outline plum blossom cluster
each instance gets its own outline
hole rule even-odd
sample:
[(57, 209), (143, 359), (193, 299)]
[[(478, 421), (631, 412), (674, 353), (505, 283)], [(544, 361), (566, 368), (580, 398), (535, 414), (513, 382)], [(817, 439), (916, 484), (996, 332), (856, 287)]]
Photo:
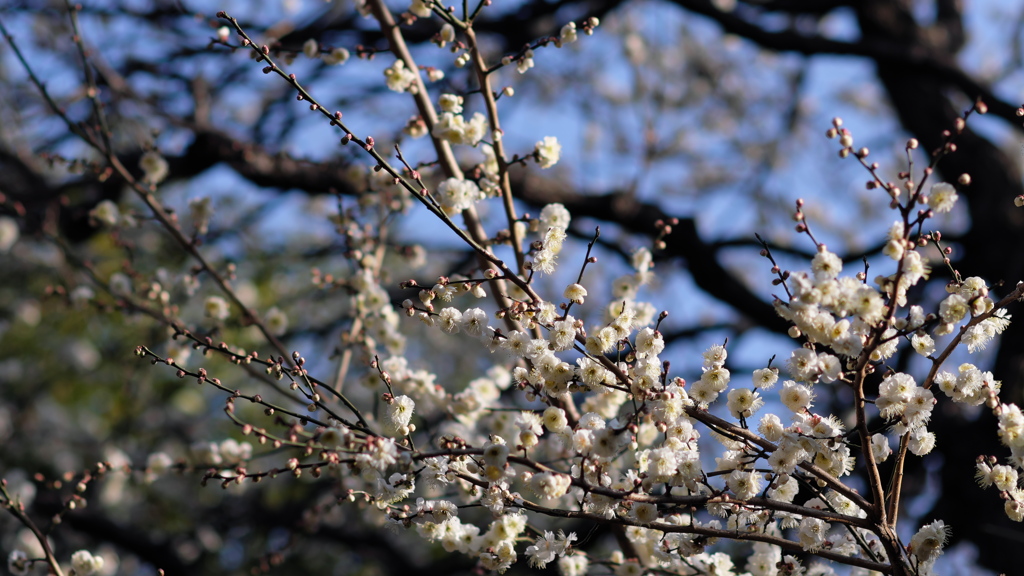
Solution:
[[(387, 243), (344, 214), (333, 219), (351, 254), (351, 268), (340, 278), (313, 272), (318, 287), (347, 290), (351, 323), (346, 342), (369, 367), (350, 398), (343, 369), (333, 385), (314, 376), (299, 353), (268, 358), (201, 339), (175, 325), (175, 336), (288, 384), (278, 389), (307, 408), (297, 412), (224, 385), (201, 368), (196, 373), (140, 347), (140, 354), (229, 394), (225, 411), (248, 441), (195, 442), (186, 462), (227, 486), (284, 475), (329, 480), (349, 500), (447, 551), (472, 557), (481, 570), (504, 571), (523, 559), (535, 569), (555, 565), (563, 576), (584, 575), (600, 565), (618, 576), (652, 573), (768, 576), (835, 573), (825, 561), (851, 565), (859, 573), (931, 575), (950, 533), (941, 519), (925, 525), (904, 545), (896, 534), (902, 467), (908, 453), (923, 457), (937, 445), (929, 423), (939, 400), (986, 407), (996, 415), (1009, 458), (984, 457), (976, 463), (978, 483), (999, 490), (1009, 518), (1024, 521), (1024, 416), (1017, 406), (1000, 401), (1000, 381), (971, 363), (942, 369), (953, 350), (981, 351), (1009, 325), (1008, 303), (1024, 294), (1024, 284), (998, 302), (983, 279), (955, 274), (942, 301), (912, 301), (912, 289), (932, 273), (927, 251), (939, 236), (921, 233), (925, 220), (954, 209), (959, 196), (953, 184), (874, 183), (898, 216), (885, 235), (886, 275), (846, 272), (842, 258), (814, 239), (799, 201), (795, 218), (817, 249), (806, 271), (782, 271), (764, 246), (784, 295), (773, 302), (796, 344), (779, 367), (771, 360), (743, 373), (730, 368), (728, 342), (709, 346), (689, 374), (672, 370), (660, 313), (640, 293), (654, 278), (652, 250), (640, 247), (629, 256), (630, 271), (612, 281), (603, 302), (586, 276), (592, 242), (579, 273), (566, 282), (563, 250), (573, 216), (563, 204), (549, 203), (534, 217), (519, 215), (508, 182), (508, 165), (532, 159), (543, 169), (558, 163), (562, 148), (555, 137), (543, 137), (528, 154), (508, 158), (496, 120), (497, 93), (489, 85), (492, 69), (475, 61), (469, 26), (434, 1), (414, 0), (408, 11), (417, 18), (438, 17), (437, 45), (453, 45), (457, 64), (473, 67), (486, 114), (465, 115), (466, 95), (443, 94), (439, 114), (421, 113), (411, 125), (432, 138), (441, 156), (454, 145), (478, 147), (485, 159), (474, 177), (465, 177), (454, 157), (423, 163), (423, 173), (406, 163), (398, 170), (374, 149), (372, 139), (359, 140), (383, 180), (420, 202), (465, 241), (480, 265), (423, 285), (409, 280), (400, 286), (417, 292), (400, 305), (404, 315), (420, 320), (439, 341), (487, 352), (487, 362), (465, 382), (403, 355), (407, 344), (383, 268)], [(424, 110), (434, 105), (419, 80), (420, 68), (402, 56), (383, 72), (388, 89), (412, 95)], [(597, 25), (593, 18), (500, 60), (523, 73), (533, 67), (541, 46), (569, 44)], [(559, 522), (566, 517), (608, 526), (621, 550), (581, 549), (580, 536)], [(500, 197), (507, 222), (491, 235), (452, 219), (483, 226), (477, 207)], [(903, 345), (932, 364), (925, 378), (888, 366)], [(231, 319), (233, 298), (214, 295), (203, 300), (202, 313), (217, 326)], [(167, 177), (167, 162), (151, 151), (142, 158), (145, 185), (153, 187)], [(837, 118), (827, 135), (840, 139), (841, 155), (865, 160), (867, 149), (853, 150), (853, 136)], [(258, 406), (281, 430), (271, 432), (234, 407), (239, 398)], [(742, 567), (715, 546), (723, 538), (753, 545)], [(821, 400), (842, 389), (854, 398), (851, 414), (832, 414)], [(260, 327), (271, 337), (286, 333), (289, 317), (272, 307)], [(102, 569), (102, 559), (80, 550), (70, 558), (77, 575)], [(147, 459), (147, 479), (172, 469), (171, 456), (158, 452)], [(200, 199), (190, 209), (197, 231), (210, 223), (210, 204)], [(7, 557), (10, 571), (24, 574), (35, 561), (16, 549)], [(102, 205), (92, 218), (111, 227), (123, 219), (116, 206)], [(855, 491), (845, 479), (860, 466), (869, 490)], [(261, 457), (278, 458), (286, 451), (283, 466), (260, 471)], [(382, 0), (365, 0), (363, 14), (387, 12)], [(308, 58), (325, 58), (315, 41), (302, 47)], [(112, 293), (133, 293), (132, 280), (125, 275)], [(329, 122), (355, 140), (338, 113)], [(879, 463), (891, 461), (891, 483), (884, 482)], [(269, 51), (250, 46), (275, 71)], [(95, 295), (85, 291), (69, 300), (87, 304)], [(547, 281), (558, 283), (553, 295), (541, 295)]]
[[(991, 299), (988, 286), (978, 277), (955, 282), (932, 313), (908, 301), (908, 291), (931, 271), (906, 210), (890, 229), (886, 254), (895, 261), (895, 271), (867, 283), (862, 273), (844, 277), (842, 259), (820, 244), (808, 272), (778, 272), (788, 296), (775, 302), (779, 314), (794, 324), (789, 334), (800, 342), (781, 368), (770, 366), (753, 371), (747, 386), (737, 385), (727, 367), (727, 346), (717, 344), (704, 352), (702, 371), (692, 384), (668, 374), (660, 357), (666, 346), (650, 308), (635, 300), (637, 289), (650, 280), (651, 254), (641, 249), (634, 258), (635, 273), (614, 282), (612, 302), (604, 309), (606, 323), (589, 328), (566, 310), (587, 300), (588, 290), (579, 282), (566, 287), (562, 306), (536, 299), (498, 314), (529, 325), (505, 332), (491, 325), (484, 309), (447, 306), (435, 312), (431, 302), (482, 288), (482, 282), (462, 290), (442, 282), (420, 293), (420, 306), (407, 301), (406, 310), (448, 334), (464, 333), (516, 363), (510, 377), (478, 379), (451, 398), (461, 435), (442, 437), (451, 454), (428, 457), (428, 484), (456, 488), (464, 506), (478, 500), (495, 518), (485, 530), (447, 520), (449, 527), (431, 526), (427, 538), (443, 541), (449, 529), (471, 541), (508, 530), (508, 519), (566, 509), (622, 525), (636, 557), (608, 557), (616, 573), (641, 573), (648, 567), (685, 575), (702, 564), (730, 574), (732, 561), (706, 549), (712, 535), (727, 533), (734, 538), (758, 540), (745, 568), (750, 574), (802, 573), (805, 567), (784, 549), (797, 549), (861, 567), (895, 566), (921, 574), (930, 573), (948, 538), (948, 528), (939, 520), (922, 527), (903, 548), (877, 529), (876, 505), (892, 505), (880, 487), (868, 498), (841, 483), (861, 459), (872, 469), (892, 455), (891, 435), (914, 456), (928, 454), (936, 445), (929, 427), (937, 387), (953, 401), (992, 407), (1000, 417), (1000, 434), (1013, 453), (1008, 464), (994, 465), (991, 458), (978, 463), (979, 483), (1002, 489), (1010, 517), (1019, 520), (1023, 511), (1017, 473), (1024, 420), (1015, 406), (996, 404), (1000, 385), (990, 374), (964, 363), (955, 374), (937, 370), (920, 384), (911, 374), (885, 369), (903, 341), (939, 366), (936, 339), (957, 333), (949, 348), (962, 344), (973, 353), (1007, 328), (1010, 317)], [(837, 415), (814, 412), (816, 398), (834, 386), (848, 386), (872, 404), (888, 431), (870, 433), (864, 413), (858, 411), (852, 432)], [(579, 573), (595, 560), (570, 548), (574, 536), (560, 537), (549, 529), (524, 551), (535, 567), (557, 560), (563, 574)], [(560, 205), (548, 205), (533, 228), (540, 234), (531, 269), (551, 274), (570, 217)], [(513, 542), (492, 537), (484, 554), (479, 546), (467, 548), (487, 568), (503, 569), (516, 559)], [(919, 192), (913, 200), (945, 212), (957, 198), (945, 185), (934, 185), (930, 197)], [(765, 407), (765, 394), (774, 390), (785, 370), (776, 400), (791, 413), (761, 415), (755, 434), (745, 423)], [(525, 401), (547, 406), (506, 416), (508, 382), (525, 391)], [(436, 525), (428, 503), (391, 517), (406, 523)], [(707, 411), (723, 395), (733, 423)], [(717, 455), (701, 447), (701, 427), (720, 445)], [(865, 396), (866, 375), (880, 374), (876, 396)], [(813, 573), (828, 573), (830, 567), (812, 566)], [(861, 437), (862, 451), (850, 436)], [(541, 462), (566, 462), (553, 468)], [(469, 430), (490, 430), (486, 437)]]
[[(1000, 416), (1000, 435), (1013, 454), (1005, 465), (990, 457), (978, 463), (979, 483), (1001, 489), (1010, 517), (1024, 514), (1018, 479), (1024, 418), (1016, 407), (998, 403), (999, 381), (971, 364), (962, 364), (957, 375), (940, 369), (943, 360), (960, 344), (975, 353), (1005, 329), (1011, 319), (981, 278), (955, 279), (942, 302), (910, 302), (910, 290), (932, 273), (926, 250), (939, 236), (920, 234), (924, 220), (955, 208), (959, 193), (952, 184), (906, 186), (877, 182), (869, 187), (885, 189), (898, 218), (889, 228), (883, 253), (892, 260), (892, 270), (867, 282), (866, 273), (844, 274), (843, 258), (815, 240), (798, 201), (798, 232), (807, 233), (818, 249), (807, 271), (773, 270), (786, 294), (774, 302), (798, 344), (781, 366), (768, 365), (734, 379), (726, 342), (705, 350), (698, 375), (670, 373), (660, 315), (638, 295), (653, 276), (653, 254), (643, 247), (631, 255), (632, 272), (612, 281), (609, 300), (595, 303), (583, 272), (554, 299), (537, 293), (536, 277), (555, 277), (572, 216), (562, 204), (548, 204), (536, 218), (510, 218), (508, 229), (495, 237), (511, 246), (529, 236), (516, 271), (468, 234), (485, 264), (476, 275), (440, 277), (429, 288), (411, 280), (402, 285), (418, 291), (401, 308), (445, 336), (475, 343), (490, 353), (493, 366), (463, 385), (440, 385), (438, 376), (403, 356), (399, 341), (374, 360), (367, 384), (376, 391), (376, 419), (351, 407), (356, 421), (335, 415), (311, 432), (293, 427), (289, 441), (306, 446), (307, 459), (289, 459), (288, 471), (329, 475), (357, 499), (382, 510), (392, 524), (411, 529), (445, 549), (475, 558), (481, 569), (504, 571), (524, 556), (534, 568), (555, 564), (563, 575), (583, 574), (600, 563), (623, 575), (655, 570), (674, 574), (829, 574), (833, 568), (824, 564), (803, 565), (797, 551), (867, 570), (901, 574), (930, 574), (949, 534), (941, 520), (925, 525), (904, 547), (883, 512), (899, 509), (900, 481), (886, 491), (878, 465), (896, 455), (896, 471), (909, 453), (920, 457), (935, 448), (935, 435), (928, 429), (938, 389), (955, 402), (988, 406)], [(449, 225), (456, 214), (471, 214), (487, 198), (511, 193), (502, 183), (508, 164), (499, 132), (491, 135), (487, 116), (477, 112), (467, 121), (463, 95), (442, 94), (437, 121), (417, 129), (439, 142), (480, 147), (485, 158), (474, 180), (449, 170), (431, 193), (411, 185), (380, 157), (378, 166)], [(397, 341), (396, 315), (378, 279), (379, 262), (369, 257), (348, 282), (357, 315), (389, 341)], [(611, 525), (627, 548), (606, 555), (574, 549), (579, 535), (561, 530), (553, 519), (567, 515)], [(904, 343), (936, 366), (925, 380), (886, 367)], [(819, 410), (818, 400), (842, 386), (853, 392), (856, 408), (851, 419)], [(711, 546), (721, 537), (754, 542), (751, 554), (742, 568)], [(414, 68), (400, 58), (385, 74), (390, 89), (404, 92), (417, 85)], [(546, 136), (531, 153), (542, 169), (555, 165), (561, 152), (557, 140)], [(843, 156), (866, 157), (867, 150), (853, 151), (853, 137), (837, 118), (828, 136), (839, 138)], [(857, 466), (865, 467), (871, 493), (862, 495), (843, 482)], [(501, 61), (523, 72), (533, 66), (536, 46)], [(438, 37), (441, 46), (459, 42), (452, 22), (444, 22)], [(432, 4), (420, 1), (409, 9), (422, 18), (436, 13)], [(559, 44), (576, 40), (576, 26), (563, 27)], [(208, 316), (222, 319), (224, 306), (207, 301)], [(223, 470), (216, 477), (238, 481), (242, 473)], [(867, 428), (871, 416), (886, 423), (882, 431)], [(770, 401), (787, 412), (760, 414)], [(304, 375), (277, 365), (278, 377)], [(463, 52), (456, 63), (477, 65)], [(312, 394), (311, 413), (324, 409)]]

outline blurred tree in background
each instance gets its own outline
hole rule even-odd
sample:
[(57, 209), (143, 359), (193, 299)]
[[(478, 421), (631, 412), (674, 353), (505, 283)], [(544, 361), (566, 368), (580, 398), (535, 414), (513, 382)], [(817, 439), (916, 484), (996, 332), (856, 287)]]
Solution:
[[(253, 365), (236, 367), (179, 335), (286, 358), (299, 349), (316, 375), (370, 405), (383, 389), (363, 345), (369, 337), (382, 349), (408, 348), (408, 358), (446, 358), (431, 366), (445, 390), (460, 390), (485, 358), (406, 319), (364, 324), (357, 313), (358, 260), (377, 249), (381, 282), (395, 306), (413, 293), (398, 288), (409, 277), (426, 281), (477, 265), (476, 256), (401, 192), (356, 146), (343, 147), (288, 84), (265, 75), (215, 13), (226, 9), (258, 43), (266, 43), (330, 110), (341, 110), (355, 134), (372, 134), (384, 156), (398, 144), (407, 158), (431, 158), (413, 100), (383, 87), (389, 39), (350, 2), (89, 1), (76, 9), (78, 33), (62, 1), (13, 0), (0, 9), (0, 19), (73, 128), (42, 98), (8, 44), (0, 52), (0, 212), (6, 216), (0, 237), (0, 475), (32, 501), (29, 512), (45, 520), (61, 513), (61, 548), (86, 547), (120, 557), (120, 573), (221, 574), (283, 566), (284, 573), (377, 574), (470, 573), (473, 561), (426, 546), (413, 534), (382, 535), (383, 520), (335, 503), (339, 496), (331, 482), (275, 480), (256, 485), (199, 488), (202, 471), (157, 476), (144, 472), (154, 453), (170, 454), (173, 467), (195, 460), (199, 444), (238, 433), (223, 412), (225, 393), (130, 356), (142, 344), (194, 371), (204, 366), (229, 389), (284, 402), (288, 388)], [(863, 189), (864, 174), (820, 144), (829, 118), (841, 114), (884, 166), (901, 167), (902, 142), (915, 137), (926, 152), (941, 148), (962, 113), (980, 98), (990, 113), (963, 131), (937, 171), (948, 182), (970, 173), (965, 195), (970, 217), (945, 221), (953, 265), (966, 275), (1015, 284), (1024, 274), (1024, 213), (1010, 208), (1022, 193), (1019, 117), (1024, 9), (993, 2), (844, 0), (523, 1), (488, 6), (474, 26), (488, 61), (511, 55), (516, 62), (491, 78), (502, 98), (505, 147), (527, 159), (539, 137), (557, 134), (563, 159), (552, 171), (513, 161), (509, 183), (521, 211), (533, 213), (557, 201), (573, 215), (567, 260), (580, 259), (599, 225), (598, 276), (628, 274), (633, 248), (659, 245), (652, 301), (672, 314), (661, 328), (674, 366), (696, 370), (693, 351), (728, 338), (743, 368), (753, 369), (784, 349), (788, 324), (776, 315), (755, 231), (787, 262), (806, 263), (814, 253), (792, 244), (791, 213), (795, 197), (808, 197), (817, 230), (850, 267), (879, 256), (878, 229), (857, 226), (883, 213)], [(985, 568), (1013, 573), (1013, 547), (1024, 531), (1006, 519), (1000, 500), (976, 487), (971, 464), (978, 454), (1001, 454), (992, 415), (942, 403), (932, 417), (941, 452), (912, 463), (904, 491), (915, 498), (914, 519), (942, 518), (953, 527), (952, 540), (973, 543)], [(464, 94), (468, 117), (484, 108), (472, 98), (477, 80), (443, 49), (437, 21), (403, 14), (410, 7), (389, 2), (434, 93)], [(135, 178), (150, 178), (167, 163), (156, 198), (185, 235), (178, 239), (154, 223), (151, 211), (74, 132), (104, 139), (95, 105), (102, 105), (110, 147)], [(1024, 325), (1017, 322), (984, 355), (1008, 402), (1024, 401)], [(67, 471), (87, 469), (99, 460), (136, 469), (86, 486), (88, 507), (67, 511)], [(536, 44), (594, 16), (602, 21), (592, 37), (557, 49)], [(938, 262), (916, 295), (938, 303), (951, 273)], [(0, 520), (3, 550), (30, 546), (31, 535), (6, 516)], [(215, 276), (233, 285), (235, 314), (219, 318)], [(579, 547), (599, 546), (609, 529), (581, 523)], [(459, 160), (468, 174), (488, 159), (476, 150)], [(910, 351), (890, 361), (900, 370), (920, 369)], [(241, 418), (263, 415), (263, 408), (236, 401)], [(481, 215), (485, 225), (502, 221), (496, 208)], [(262, 324), (239, 312), (238, 303), (262, 317)], [(439, 163), (424, 159), (424, 174), (439, 172)], [(219, 444), (228, 466), (236, 446)], [(836, 413), (850, 399), (836, 393)], [(314, 39), (317, 59), (303, 56)]]

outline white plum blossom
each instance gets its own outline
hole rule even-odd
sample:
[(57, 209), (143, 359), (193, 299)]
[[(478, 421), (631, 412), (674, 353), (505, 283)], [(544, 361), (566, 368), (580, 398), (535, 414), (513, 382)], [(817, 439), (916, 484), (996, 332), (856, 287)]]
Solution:
[(303, 54), (308, 58), (313, 59), (318, 58), (320, 50), (317, 40), (313, 38), (309, 38), (303, 43), (302, 50)]
[(558, 561), (558, 568), (560, 576), (586, 576), (589, 568), (589, 560), (586, 555), (578, 554), (570, 556), (563, 556)]
[(576, 23), (572, 22), (569, 22), (562, 27), (559, 36), (560, 42), (562, 45), (574, 42), (578, 39)]
[(447, 214), (452, 215), (469, 208), (477, 201), (483, 197), (478, 185), (471, 180), (449, 178), (442, 182), (437, 189), (436, 195), (442, 208)]
[(144, 174), (143, 178), (146, 183), (151, 184), (157, 184), (163, 181), (169, 175), (169, 164), (159, 152), (155, 151), (148, 151), (140, 157), (139, 165)]
[(534, 153), (541, 168), (546, 169), (552, 167), (558, 162), (562, 148), (556, 137), (551, 136), (547, 136), (536, 143)]
[(230, 307), (225, 299), (219, 296), (210, 296), (205, 300), (204, 307), (204, 313), (206, 317), (218, 320), (226, 320), (230, 314)]
[(20, 236), (20, 230), (17, 221), (13, 218), (6, 216), (0, 216), (0, 254), (9, 252)]
[(120, 218), (120, 212), (117, 204), (110, 200), (103, 200), (94, 207), (89, 213), (90, 218), (97, 222), (102, 223), (108, 226), (113, 226), (117, 224)]
[(813, 552), (819, 550), (824, 544), (831, 526), (830, 524), (820, 519), (811, 517), (806, 517), (801, 520), (799, 525), (798, 536), (801, 546), (807, 551)]
[(415, 402), (408, 396), (402, 395), (393, 398), (389, 401), (383, 404), (383, 414), (381, 420), (382, 426), (385, 433), (392, 436), (402, 436), (406, 435), (410, 432), (409, 425), (415, 409)]
[(793, 381), (785, 381), (780, 392), (780, 399), (787, 408), (796, 413), (802, 412), (810, 407), (814, 396), (809, 388)]
[(407, 69), (404, 61), (399, 59), (394, 62), (392, 66), (384, 70), (384, 75), (386, 80), (386, 84), (389, 89), (396, 92), (414, 91), (417, 78), (417, 72)]
[(488, 125), (486, 117), (477, 111), (468, 122), (462, 115), (451, 112), (443, 112), (440, 116), (432, 131), (433, 136), (446, 140), (452, 144), (475, 146), (481, 141), (486, 134)]
[(439, 99), (439, 106), (443, 112), (449, 112), (455, 114), (461, 114), (463, 110), (463, 97), (455, 94), (442, 94)]
[(949, 530), (941, 520), (937, 520), (922, 527), (911, 539), (908, 548), (918, 559), (922, 563), (928, 563), (935, 560), (941, 553), (949, 537)]
[(833, 279), (837, 277), (842, 270), (842, 261), (838, 256), (827, 250), (822, 246), (812, 260), (811, 269), (814, 273), (815, 279), (819, 281)]
[(447, 307), (438, 312), (438, 320), (440, 328), (445, 332), (450, 333), (456, 333), (460, 330), (462, 323), (462, 314), (460, 310), (452, 307)]
[(345, 47), (336, 47), (321, 56), (321, 58), (325, 64), (333, 66), (341, 65), (348, 61), (350, 57), (350, 53)]
[(887, 436), (880, 433), (876, 433), (871, 438), (871, 447), (874, 458), (876, 462), (884, 462), (892, 452)]
[(79, 550), (74, 553), (71, 558), (72, 567), (75, 572), (76, 576), (88, 576), (103, 569), (104, 561), (102, 557), (92, 555), (88, 550)]
[(764, 390), (769, 390), (774, 387), (778, 380), (778, 376), (779, 372), (777, 368), (764, 368), (760, 369), (754, 370), (752, 377), (754, 386)]
[(927, 357), (934, 353), (936, 349), (934, 339), (929, 335), (925, 333), (915, 333), (911, 338), (912, 347), (916, 352), (922, 356)]
[(534, 60), (533, 58), (534, 54), (532, 50), (528, 49), (521, 58), (518, 59), (516, 63), (517, 73), (524, 74), (528, 70), (534, 67)]
[(928, 195), (928, 204), (936, 213), (947, 213), (951, 211), (958, 199), (958, 195), (954, 186), (948, 183), (937, 183), (932, 186)]
[(439, 42), (440, 47), (444, 47), (445, 44), (454, 42), (456, 37), (455, 29), (450, 23), (446, 22), (442, 27), (439, 33), (440, 43)]
[(588, 293), (585, 287), (577, 283), (573, 283), (566, 287), (563, 296), (568, 300), (576, 304), (583, 304)]
[(267, 329), (273, 336), (280, 336), (285, 334), (288, 328), (288, 317), (283, 311), (276, 307), (273, 307), (265, 313), (264, 321)]
[(539, 216), (539, 220), (543, 228), (558, 228), (564, 230), (568, 228), (571, 220), (571, 214), (565, 206), (559, 203), (553, 203), (545, 206), (541, 211)]
[(13, 549), (8, 556), (8, 570), (16, 576), (24, 576), (28, 574), (32, 564), (28, 555), (25, 551), (18, 549)]
[(749, 418), (759, 410), (764, 405), (764, 401), (756, 389), (753, 390), (745, 388), (736, 388), (728, 392), (727, 399), (728, 397), (727, 407), (731, 414), (736, 418)]
[(536, 568), (542, 568), (559, 557), (564, 556), (569, 549), (571, 542), (575, 541), (577, 538), (575, 533), (571, 533), (567, 536), (560, 530), (556, 536), (553, 532), (545, 531), (543, 537), (538, 538), (533, 545), (527, 547), (526, 554), (529, 558), (529, 564)]
[(432, 14), (429, 2), (422, 0), (413, 0), (409, 8), (409, 12), (420, 18), (429, 18)]

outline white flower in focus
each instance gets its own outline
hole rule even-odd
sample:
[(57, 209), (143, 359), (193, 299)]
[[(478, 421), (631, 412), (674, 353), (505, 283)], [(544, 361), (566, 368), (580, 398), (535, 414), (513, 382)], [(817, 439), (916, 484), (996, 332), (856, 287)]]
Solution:
[(780, 392), (780, 398), (784, 405), (794, 413), (800, 413), (810, 407), (813, 399), (813, 395), (809, 388), (793, 381), (787, 381), (783, 383), (783, 388)]
[(488, 318), (486, 312), (479, 308), (472, 308), (467, 310), (462, 314), (461, 323), (461, 327), (463, 331), (472, 336), (479, 338), (491, 336), (486, 331)]
[(1018, 476), (1016, 469), (1006, 465), (997, 465), (992, 467), (990, 477), (992, 482), (999, 491), (1008, 491), (1017, 488)]
[(948, 540), (949, 530), (941, 520), (937, 520), (921, 528), (911, 539), (909, 547), (910, 552), (917, 556), (920, 562), (925, 563), (932, 561), (942, 553), (942, 549)]
[(226, 300), (219, 296), (209, 296), (204, 303), (204, 316), (217, 320), (226, 320), (230, 314), (230, 308)]
[(89, 213), (90, 218), (98, 222), (109, 226), (113, 226), (117, 224), (120, 217), (120, 213), (117, 204), (110, 200), (103, 200), (92, 209)]
[(928, 204), (935, 212), (942, 213), (950, 212), (958, 199), (958, 195), (954, 186), (948, 183), (936, 183), (931, 188), (928, 197)]
[(927, 357), (931, 355), (935, 350), (935, 343), (932, 337), (925, 333), (915, 333), (911, 338), (911, 343), (914, 350), (922, 356)]
[(103, 558), (98, 556), (93, 556), (89, 551), (83, 550), (79, 550), (72, 555), (71, 561), (72, 567), (75, 572), (76, 576), (88, 576), (102, 569), (104, 562)]
[(310, 59), (314, 59), (318, 57), (320, 49), (317, 40), (313, 38), (310, 38), (303, 43), (302, 50), (303, 54)]
[(482, 459), (488, 466), (492, 466), (496, 468), (503, 468), (506, 464), (509, 453), (509, 448), (500, 437), (494, 437), (492, 442), (487, 443), (482, 452)]
[(716, 368), (724, 366), (724, 364), (728, 356), (727, 348), (719, 344), (716, 344), (709, 347), (706, 351), (702, 353), (704, 368)]
[(1009, 492), (1010, 497), (1006, 502), (1004, 506), (1004, 510), (1007, 515), (1012, 521), (1019, 522), (1024, 521), (1024, 490), (1016, 489)]
[(543, 245), (545, 249), (549, 250), (556, 255), (561, 252), (564, 242), (567, 237), (565, 230), (560, 228), (551, 227), (544, 233)]
[(563, 351), (572, 348), (575, 343), (575, 338), (577, 331), (575, 324), (576, 320), (570, 316), (565, 319), (554, 323), (549, 333), (548, 339), (551, 344), (552, 349), (556, 351)]
[(726, 369), (722, 367), (714, 367), (703, 372), (699, 381), (700, 383), (710, 387), (711, 390), (717, 393), (721, 393), (726, 389), (731, 378), (730, 372)]
[(831, 525), (821, 519), (810, 517), (806, 517), (801, 520), (799, 527), (798, 534), (800, 543), (804, 550), (812, 552), (820, 549), (824, 543)]
[(146, 183), (153, 184), (157, 184), (163, 181), (167, 176), (169, 172), (169, 166), (166, 160), (156, 151), (148, 151), (140, 158), (139, 165), (144, 174), (143, 178)]
[(887, 435), (876, 433), (871, 438), (871, 449), (876, 463), (884, 462), (892, 452)]
[(532, 263), (532, 270), (539, 274), (550, 274), (554, 272), (557, 257), (553, 251), (545, 248), (539, 251), (534, 255)]
[(321, 56), (324, 63), (328, 65), (343, 65), (350, 57), (350, 53), (345, 47), (336, 47), (329, 52)]
[(558, 228), (564, 230), (568, 228), (571, 220), (571, 214), (561, 203), (553, 203), (545, 206), (540, 212), (539, 219), (543, 229), (552, 228)]
[(543, 140), (536, 143), (534, 153), (541, 168), (546, 169), (555, 165), (560, 158), (561, 146), (558, 142), (556, 137), (552, 136), (546, 136)]
[(566, 287), (566, 288), (563, 294), (566, 299), (577, 304), (583, 304), (584, 300), (588, 293), (585, 287), (577, 283), (575, 283)]
[(382, 427), (384, 433), (393, 436), (403, 436), (409, 433), (409, 426), (415, 407), (415, 403), (409, 396), (402, 395), (393, 398), (391, 402), (384, 404), (384, 413), (381, 419)]
[(785, 428), (778, 416), (774, 414), (768, 413), (763, 416), (758, 427), (758, 432), (768, 440), (772, 442), (778, 442), (781, 438)]
[(662, 334), (648, 327), (638, 331), (635, 341), (636, 350), (638, 357), (658, 356), (665, 349), (665, 343)]
[(617, 340), (615, 329), (609, 326), (606, 326), (587, 336), (585, 344), (586, 349), (591, 355), (599, 356), (609, 352), (614, 347)]
[(815, 279), (821, 281), (835, 279), (842, 270), (842, 261), (837, 255), (821, 248), (812, 260), (811, 269), (814, 273)]
[(958, 294), (952, 294), (940, 303), (939, 310), (939, 314), (943, 321), (947, 323), (954, 324), (962, 320), (969, 312), (969, 307), (966, 299)]
[(918, 456), (923, 456), (931, 452), (935, 448), (936, 438), (934, 433), (928, 431), (922, 426), (911, 431), (908, 446), (910, 452)]
[(962, 338), (962, 342), (966, 344), (969, 353), (973, 353), (978, 350), (982, 350), (986, 348), (988, 344), (995, 336), (995, 332), (992, 326), (984, 322), (982, 322), (967, 329)]
[(821, 371), (817, 354), (812, 350), (805, 348), (798, 348), (791, 353), (791, 357), (787, 360), (786, 365), (787, 369), (792, 377), (797, 381), (812, 382), (816, 380)]
[(403, 60), (396, 60), (392, 66), (384, 70), (384, 74), (388, 88), (393, 91), (398, 92), (402, 92), (411, 91), (415, 84), (417, 76), (415, 71), (407, 69)]
[(471, 180), (467, 180), (455, 178), (448, 178), (438, 186), (436, 194), (443, 210), (450, 216), (472, 207), (474, 203), (482, 198), (482, 194), (476, 183)]
[(659, 517), (657, 505), (653, 503), (643, 502), (633, 502), (633, 505), (630, 514), (636, 521), (642, 524), (649, 524), (657, 521)]
[(769, 496), (773, 499), (785, 502), (792, 502), (799, 491), (800, 485), (795, 477), (791, 477), (786, 482), (782, 483), (777, 487), (769, 491)]
[(550, 431), (556, 433), (560, 433), (566, 431), (568, 427), (568, 421), (564, 410), (550, 405), (544, 412), (542, 416), (543, 425)]
[(763, 486), (763, 480), (760, 474), (755, 471), (751, 471), (733, 470), (730, 474), (726, 481), (728, 487), (739, 500), (748, 500), (753, 497), (757, 496)]
[(729, 391), (727, 397), (727, 407), (734, 418), (747, 418), (751, 416), (763, 406), (764, 402), (759, 393), (755, 390), (743, 388), (736, 388)]
[(458, 332), (461, 328), (462, 314), (460, 310), (452, 307), (446, 307), (439, 312), (438, 316), (438, 320), (441, 330), (447, 333), (453, 334)]
[(764, 368), (760, 369), (754, 370), (752, 377), (754, 386), (764, 390), (769, 390), (774, 387), (778, 380), (778, 368)]

